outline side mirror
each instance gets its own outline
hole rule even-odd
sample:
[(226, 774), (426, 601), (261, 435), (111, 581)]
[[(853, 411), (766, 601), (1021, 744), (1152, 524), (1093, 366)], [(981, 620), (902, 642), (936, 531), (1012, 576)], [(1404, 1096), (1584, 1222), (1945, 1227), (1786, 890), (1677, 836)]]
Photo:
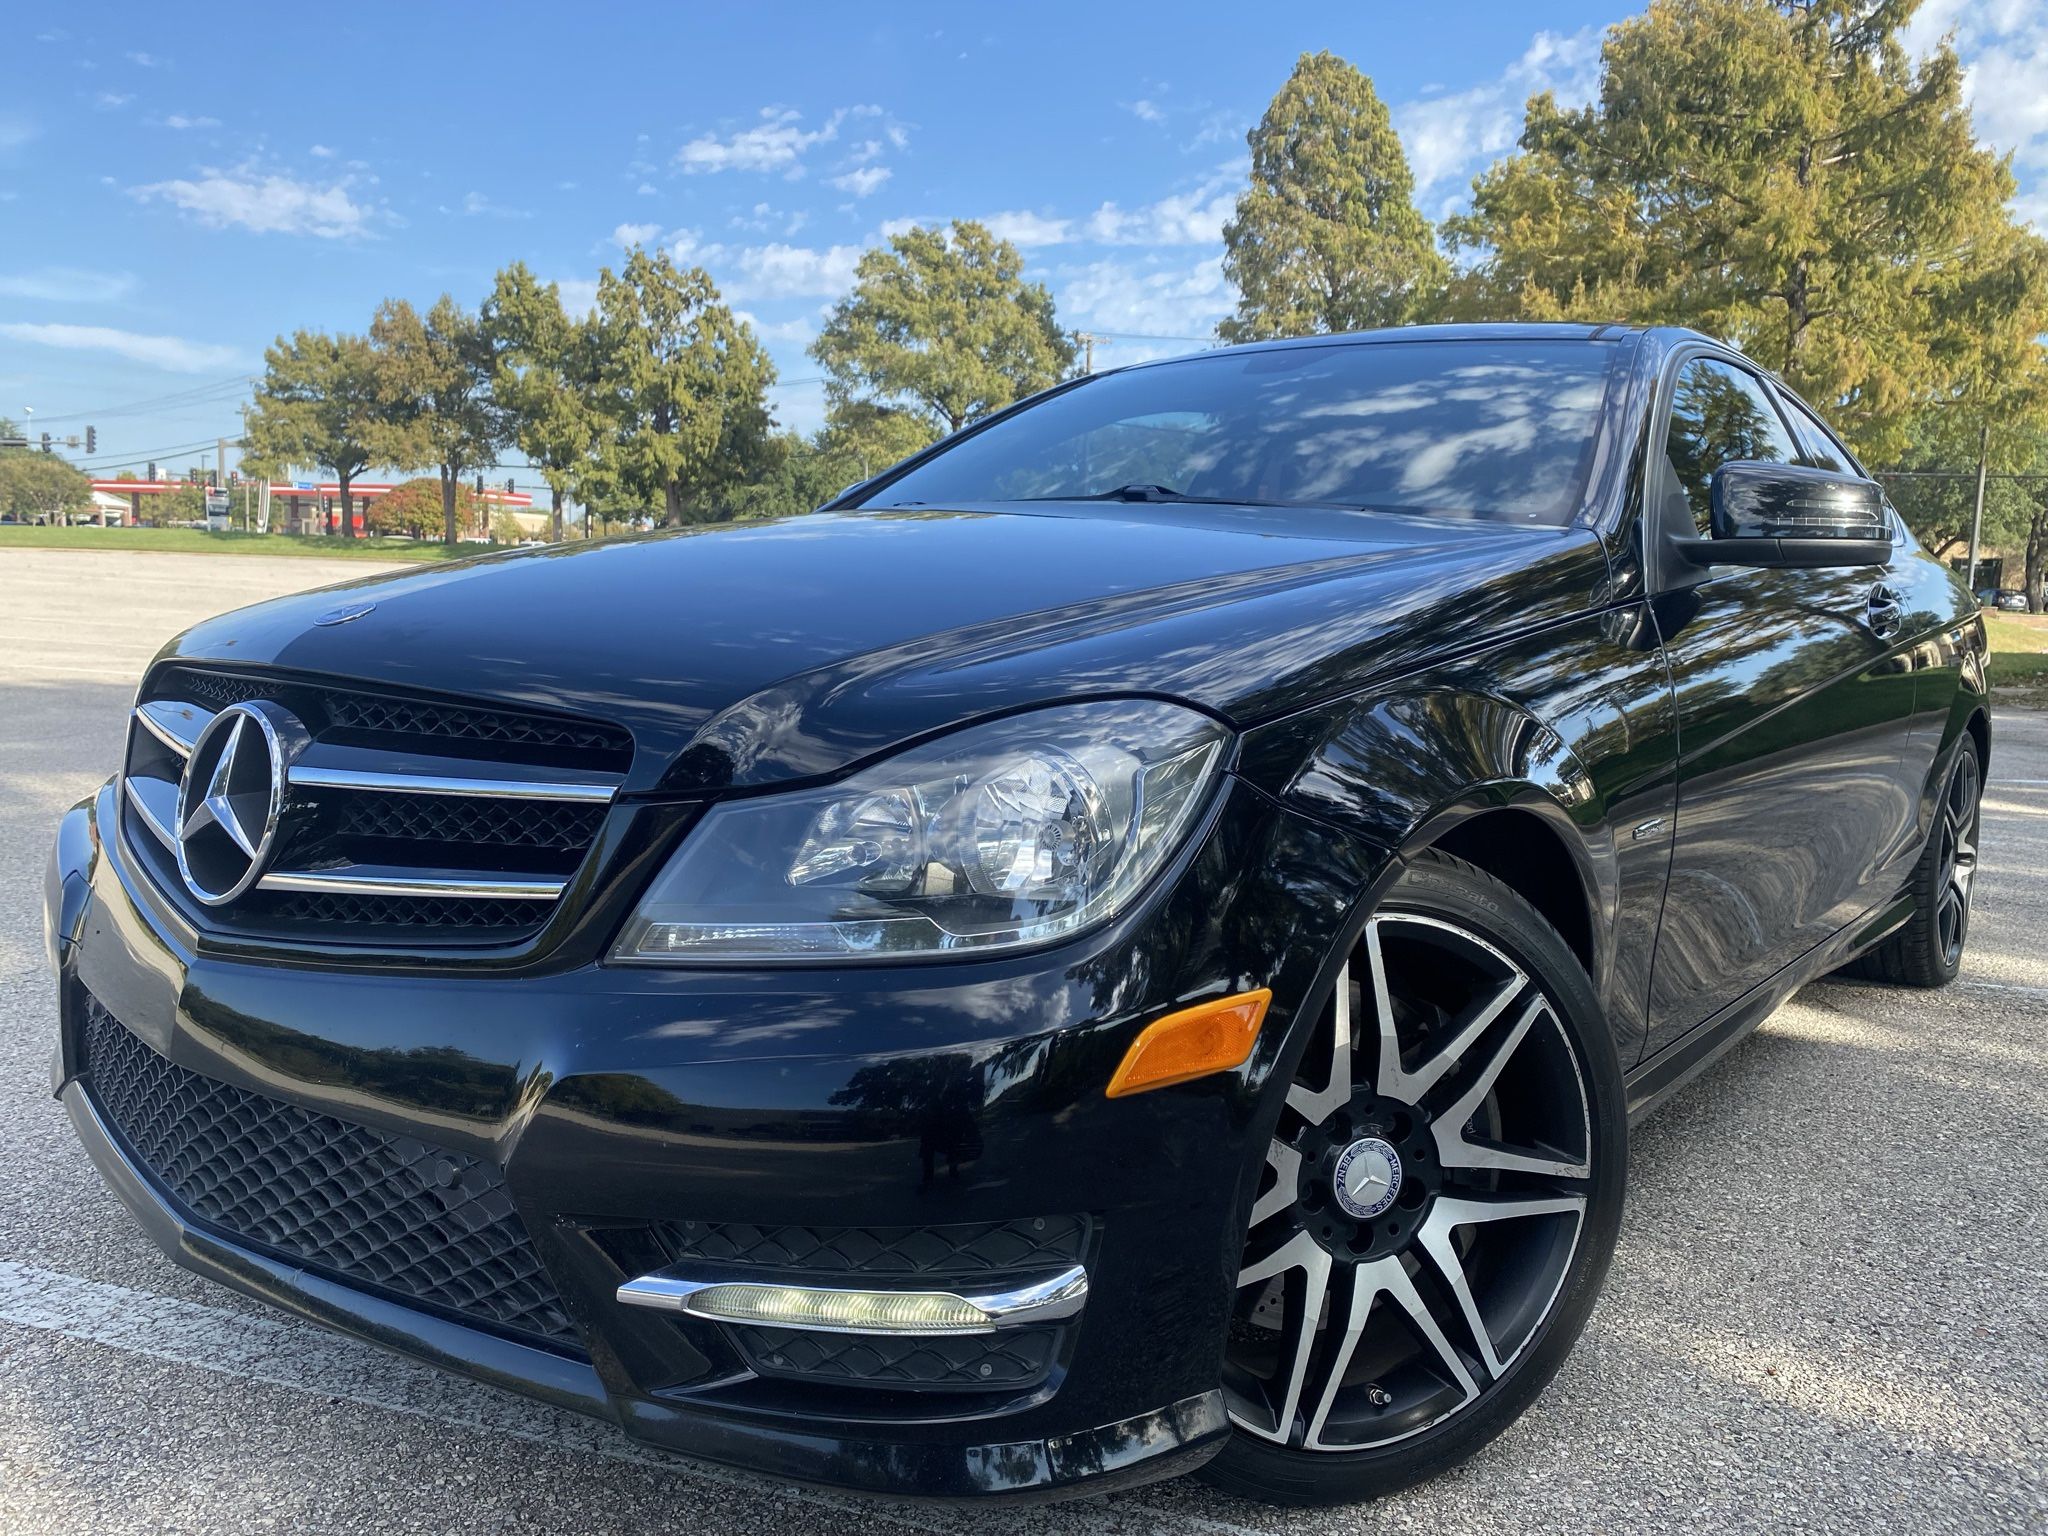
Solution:
[(1886, 564), (1892, 553), (1891, 531), (1882, 489), (1876, 482), (1852, 475), (1802, 465), (1736, 460), (1719, 466), (1710, 480), (1712, 538), (1679, 540), (1682, 553), (1699, 565), (1725, 564), (1770, 568), (1848, 567)]

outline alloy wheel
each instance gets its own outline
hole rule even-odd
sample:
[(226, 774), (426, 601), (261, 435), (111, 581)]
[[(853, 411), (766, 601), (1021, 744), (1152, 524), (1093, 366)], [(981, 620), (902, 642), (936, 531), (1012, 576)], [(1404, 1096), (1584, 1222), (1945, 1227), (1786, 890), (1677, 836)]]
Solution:
[(1981, 777), (1974, 751), (1960, 752), (1943, 801), (1940, 829), (1940, 884), (1937, 905), (1938, 938), (1944, 963), (1952, 968), (1958, 963), (1967, 937), (1971, 892), (1977, 865), (1977, 849), (1981, 794)]
[(1468, 1408), (1511, 1370), (1554, 1308), (1580, 1239), (1593, 1189), (1592, 1129), (1584, 1070), (1546, 990), (1526, 967), (1470, 928), (1426, 914), (1389, 911), (1372, 918), (1339, 979), (1284, 1102), (1250, 1219), (1225, 1361), (1225, 1389), (1232, 1420), (1250, 1436), (1311, 1453), (1367, 1451), (1418, 1435)]

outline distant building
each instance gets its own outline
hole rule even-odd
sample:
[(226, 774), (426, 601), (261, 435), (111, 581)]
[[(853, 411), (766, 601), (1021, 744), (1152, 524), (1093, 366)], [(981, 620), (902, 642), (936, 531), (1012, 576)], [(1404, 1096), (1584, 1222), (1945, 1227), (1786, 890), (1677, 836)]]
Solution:
[[(270, 488), (271, 503), (270, 520), (272, 530), (308, 536), (341, 534), (340, 486), (337, 482), (273, 482)], [(109, 523), (135, 523), (151, 518), (150, 503), (156, 498), (185, 489), (188, 481), (92, 480), (95, 508), (106, 513)], [(534, 512), (532, 495), (487, 486), (479, 497), (491, 521), (501, 512), (510, 513), (526, 533), (545, 534), (547, 514)], [(350, 486), (352, 520), (358, 533), (365, 531), (364, 510), (367, 504), (397, 488), (393, 484), (355, 482)], [(239, 485), (233, 489), (234, 515), (239, 519), (245, 494), (257, 488)]]

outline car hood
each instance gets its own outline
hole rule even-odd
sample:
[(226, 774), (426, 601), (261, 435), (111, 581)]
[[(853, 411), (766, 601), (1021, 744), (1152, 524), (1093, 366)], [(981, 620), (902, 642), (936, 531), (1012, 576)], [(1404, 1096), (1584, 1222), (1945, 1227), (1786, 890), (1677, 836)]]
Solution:
[(1476, 630), (1584, 606), (1604, 559), (1591, 533), (1452, 520), (1205, 507), (1007, 506), (836, 513), (509, 553), (365, 579), (258, 605), (208, 621), (171, 643), (162, 657), (332, 676), (599, 717), (628, 726), (637, 744), (628, 790), (691, 793), (826, 774), (902, 741), (980, 715), (1094, 694), (1172, 695), (1242, 724), (1359, 682), (1374, 666), (1421, 659), (1438, 633), (1469, 647)]

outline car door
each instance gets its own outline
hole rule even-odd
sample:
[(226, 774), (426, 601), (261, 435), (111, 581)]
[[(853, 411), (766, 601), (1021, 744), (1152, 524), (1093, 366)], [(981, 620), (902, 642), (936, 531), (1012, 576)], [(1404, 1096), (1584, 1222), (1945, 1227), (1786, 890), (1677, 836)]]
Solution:
[[(1913, 672), (1892, 644), (1903, 618), (1888, 566), (1818, 569), (1711, 568), (1661, 592), (1652, 606), (1671, 667), (1679, 744), (1679, 781), (1670, 877), (1652, 973), (1646, 1055), (1678, 1039), (1847, 924), (1876, 900), (1879, 873), (1913, 821), (1913, 795), (1902, 779), (1902, 758), (1912, 716)], [(1721, 463), (1737, 460), (1793, 462), (1807, 458), (1766, 382), (1728, 355), (1682, 353), (1664, 388), (1662, 451), (1651, 450), (1644, 514), (1678, 537), (1710, 531), (1710, 476)]]

